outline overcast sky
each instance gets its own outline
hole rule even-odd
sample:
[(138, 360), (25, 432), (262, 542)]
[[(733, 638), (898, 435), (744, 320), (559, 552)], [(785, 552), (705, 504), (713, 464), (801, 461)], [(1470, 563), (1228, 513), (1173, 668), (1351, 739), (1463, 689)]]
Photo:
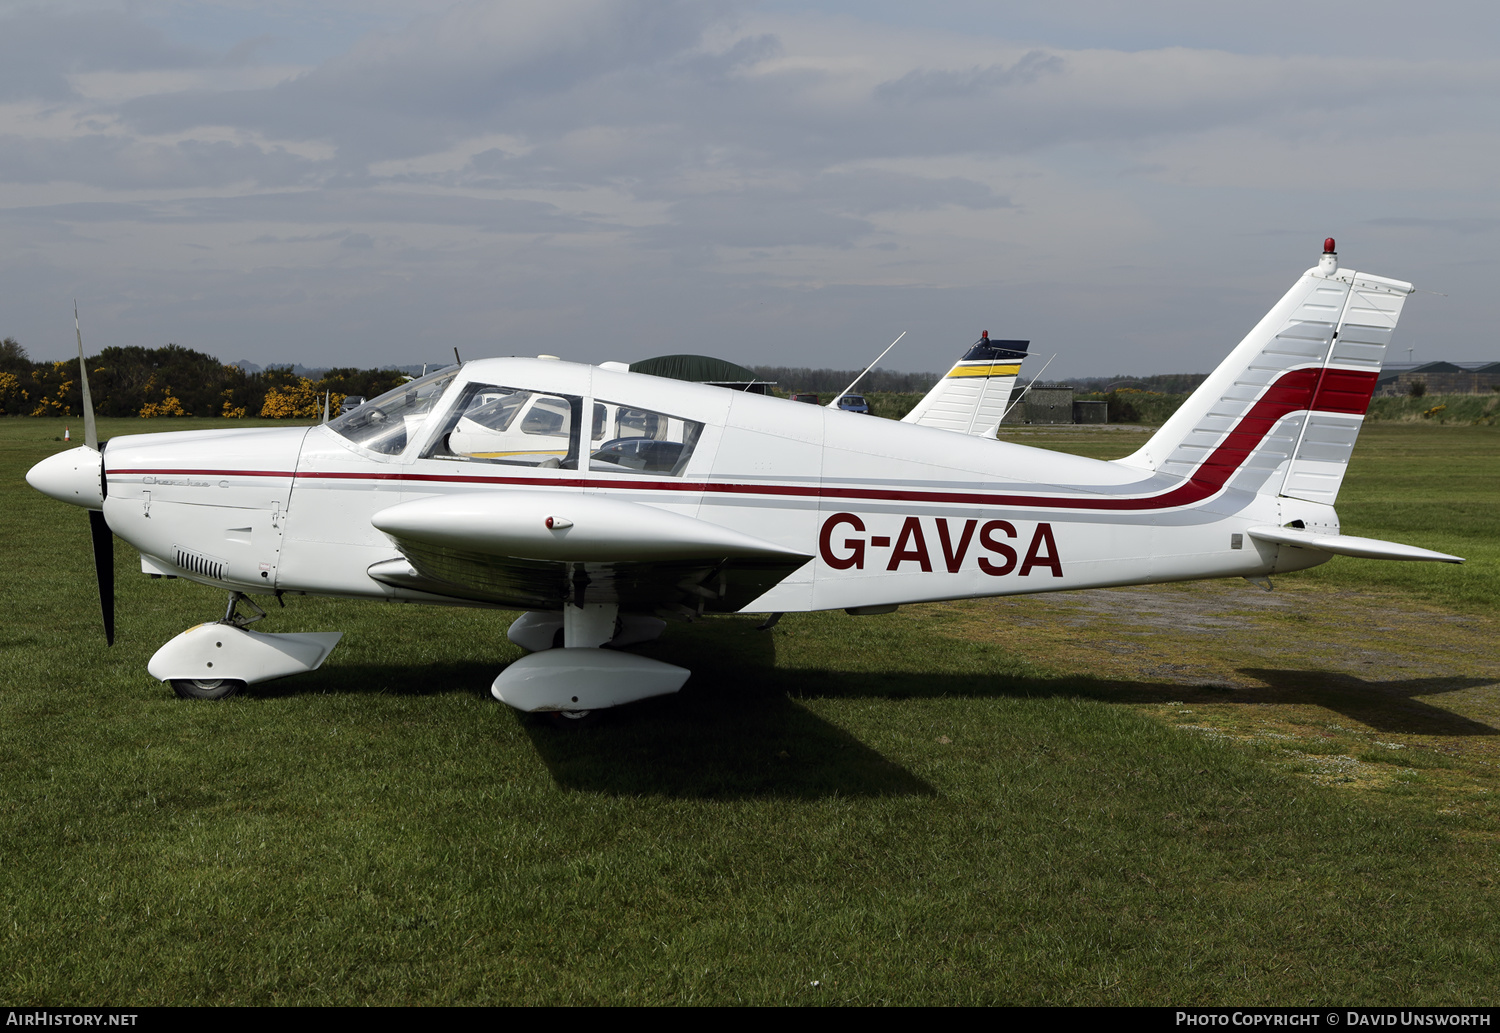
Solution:
[(1425, 288), (1408, 303), (1392, 359), (1495, 359), (1500, 212), (1500, 4), (1119, 2), (550, 0), (451, 4), (402, 0), (263, 0), (0, 3), (0, 336), (16, 336), (35, 358), (62, 358), (72, 349), (71, 305), (78, 298), (87, 346), (181, 344), (226, 360), (362, 366), (544, 352), (589, 362), (695, 351), (753, 364), (857, 367), (906, 330), (888, 368), (942, 369), (980, 333), (1033, 340), (1033, 371), (1056, 351), (1048, 377), (1209, 371), (1335, 236), (1343, 263)]

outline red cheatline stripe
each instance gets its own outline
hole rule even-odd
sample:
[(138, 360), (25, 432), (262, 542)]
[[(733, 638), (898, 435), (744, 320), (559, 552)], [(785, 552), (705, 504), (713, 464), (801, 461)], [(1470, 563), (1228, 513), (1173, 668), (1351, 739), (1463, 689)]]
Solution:
[(627, 488), (633, 490), (926, 502), (997, 507), (1127, 511), (1172, 508), (1199, 502), (1219, 492), (1281, 418), (1309, 408), (1321, 412), (1364, 415), (1377, 381), (1377, 373), (1312, 367), (1286, 372), (1267, 390), (1185, 483), (1158, 495), (1129, 498), (1049, 496), (887, 489), (585, 478), (555, 478), (399, 473), (253, 471), (194, 469), (113, 469), (110, 475), (130, 475), (294, 478), (300, 480), (392, 481), (408, 483), (514, 485), (559, 488)]
[(1379, 374), (1338, 369), (1323, 369), (1312, 407), (1315, 411), (1362, 415), (1367, 412)]
[(133, 469), (129, 468), (108, 469), (106, 473), (123, 475), (130, 474), (161, 476), (202, 476), (223, 477), (228, 476), (282, 478), (290, 478), (296, 475), (288, 471), (206, 469), (152, 468)]

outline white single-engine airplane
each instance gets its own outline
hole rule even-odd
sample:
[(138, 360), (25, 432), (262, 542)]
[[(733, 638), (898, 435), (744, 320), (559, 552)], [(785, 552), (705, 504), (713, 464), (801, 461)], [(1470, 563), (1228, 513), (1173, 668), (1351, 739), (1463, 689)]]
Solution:
[(225, 619), (188, 630), (158, 650), (147, 669), (185, 697), (220, 698), (254, 683), (319, 667), (340, 634), (266, 634), (247, 630), (250, 595), (309, 594), (403, 602), (525, 609), (508, 636), (532, 652), (499, 673), (492, 694), (517, 709), (575, 714), (679, 690), (690, 672), (619, 648), (659, 636), (666, 616), (843, 609), (857, 615), (889, 612), (904, 603), (1237, 576), (1257, 579), (1322, 563), (1334, 555), (1462, 562), (1457, 556), (1341, 534), (1333, 504), (1410, 284), (1341, 269), (1330, 238), (1323, 254), (1179, 410), (1132, 456), (1104, 462), (931, 428), (638, 374), (615, 362), (592, 366), (547, 359), (479, 359), (415, 380), (323, 426), (164, 433), (118, 437), (99, 447), (84, 376), (86, 445), (45, 459), (27, 474), (33, 488), (90, 511), (107, 637), (113, 638), (112, 533), (138, 548), (145, 573), (188, 578), (229, 592)]

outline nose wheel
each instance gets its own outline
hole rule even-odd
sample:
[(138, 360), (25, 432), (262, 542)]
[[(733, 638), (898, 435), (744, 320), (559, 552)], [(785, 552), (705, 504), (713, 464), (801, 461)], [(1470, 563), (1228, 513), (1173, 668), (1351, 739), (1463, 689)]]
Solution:
[(240, 679), (173, 679), (169, 682), (177, 696), (184, 699), (217, 700), (228, 698), (237, 694), (246, 688), (246, 683)]

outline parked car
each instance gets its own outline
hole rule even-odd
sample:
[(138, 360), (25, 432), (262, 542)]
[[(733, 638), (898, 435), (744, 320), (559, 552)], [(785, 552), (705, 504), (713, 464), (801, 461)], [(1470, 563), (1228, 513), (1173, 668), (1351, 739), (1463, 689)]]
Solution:
[(854, 394), (847, 394), (840, 397), (838, 404), (838, 408), (844, 411), (866, 414), (870, 414), (870, 408), (866, 400), (862, 395)]
[(352, 411), (365, 403), (366, 399), (364, 396), (354, 395), (345, 395), (341, 404), (341, 412), (347, 413)]
[(795, 393), (790, 396), (792, 401), (804, 402), (816, 405), (819, 404), (819, 396), (815, 393)]

